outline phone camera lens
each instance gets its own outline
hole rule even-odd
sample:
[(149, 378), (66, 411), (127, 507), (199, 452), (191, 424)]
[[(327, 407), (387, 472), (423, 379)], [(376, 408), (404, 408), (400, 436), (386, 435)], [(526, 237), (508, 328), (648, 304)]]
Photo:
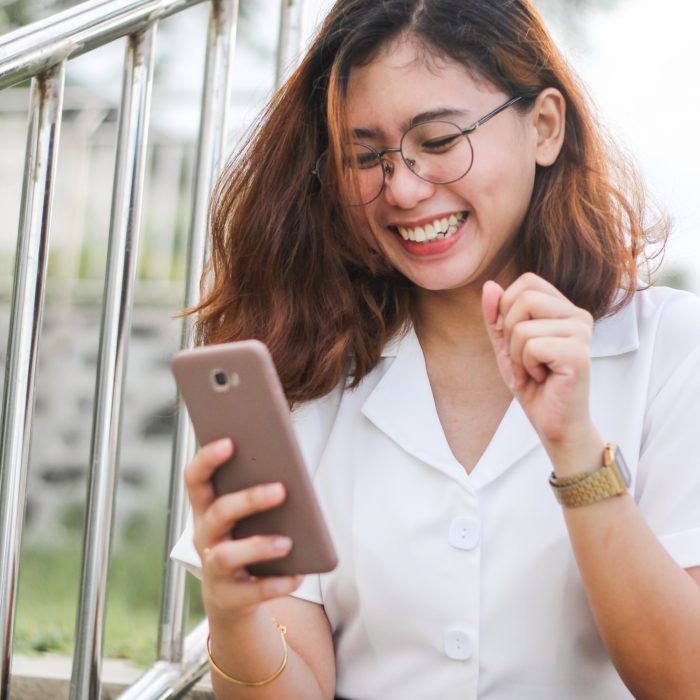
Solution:
[(222, 370), (215, 370), (212, 374), (213, 380), (216, 386), (222, 388), (226, 387), (228, 383), (228, 378), (226, 373)]

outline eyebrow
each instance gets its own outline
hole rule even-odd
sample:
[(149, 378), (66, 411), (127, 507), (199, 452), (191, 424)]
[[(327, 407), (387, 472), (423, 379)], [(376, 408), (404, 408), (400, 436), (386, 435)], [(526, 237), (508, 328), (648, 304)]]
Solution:
[[(422, 112), (414, 116), (407, 122), (401, 123), (400, 128), (403, 133), (412, 127), (425, 122), (434, 120), (447, 119), (458, 117), (464, 117), (472, 113), (470, 110), (459, 109), (452, 107), (442, 107), (432, 110)], [(380, 131), (366, 128), (356, 128), (351, 131), (354, 138), (378, 138), (382, 135)]]

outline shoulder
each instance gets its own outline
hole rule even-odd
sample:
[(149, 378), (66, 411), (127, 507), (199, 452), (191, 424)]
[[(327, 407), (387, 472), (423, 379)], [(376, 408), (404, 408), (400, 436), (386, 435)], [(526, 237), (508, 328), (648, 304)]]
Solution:
[(338, 424), (342, 427), (348, 425), (348, 415), (359, 415), (360, 408), (376, 387), (395, 359), (404, 336), (399, 336), (387, 343), (377, 364), (356, 388), (348, 388), (347, 378), (343, 378), (329, 393), (321, 397), (295, 405), (291, 415), (292, 423), (303, 454), (307, 464), (313, 473), (318, 464), (332, 432)]
[(698, 391), (700, 378), (700, 298), (692, 293), (663, 287), (652, 287), (635, 293), (629, 304), (615, 314), (597, 322), (594, 334), (594, 356), (605, 357), (613, 361), (617, 371), (626, 366), (623, 374), (635, 377), (635, 381), (646, 387), (648, 401), (652, 401), (661, 392), (675, 392), (679, 395)]
[(700, 336), (700, 297), (690, 292), (666, 287), (651, 287), (635, 293), (633, 299), (637, 312), (638, 318), (643, 322), (657, 318), (660, 322), (671, 323), (679, 323), (687, 327), (689, 331), (696, 333)]
[(599, 320), (595, 323), (593, 350), (595, 356), (612, 356), (634, 351), (652, 353), (657, 356), (677, 356), (691, 351), (700, 345), (700, 298), (689, 292), (663, 287), (651, 287), (636, 292), (629, 303), (615, 313)]
[(689, 292), (663, 287), (652, 287), (636, 293), (633, 302), (637, 322), (640, 346), (652, 352), (657, 361), (681, 360), (700, 348), (700, 297)]

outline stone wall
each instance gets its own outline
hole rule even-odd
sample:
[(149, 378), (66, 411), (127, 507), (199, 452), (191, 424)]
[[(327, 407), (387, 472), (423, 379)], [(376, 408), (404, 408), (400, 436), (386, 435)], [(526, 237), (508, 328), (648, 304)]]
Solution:
[[(57, 308), (47, 304), (40, 345), (27, 493), (27, 510), (24, 532), (25, 542), (75, 536), (76, 526), (81, 527), (87, 487), (100, 325), (101, 308), (89, 304)], [(115, 530), (116, 542), (125, 524), (136, 514), (144, 514), (154, 509), (165, 511), (169, 479), (175, 395), (175, 386), (169, 367), (170, 358), (179, 347), (181, 322), (172, 318), (177, 308), (137, 306), (134, 310), (128, 354), (126, 383), (123, 407)], [(3, 380), (9, 321), (9, 307), (4, 303), (0, 308), (0, 362)]]

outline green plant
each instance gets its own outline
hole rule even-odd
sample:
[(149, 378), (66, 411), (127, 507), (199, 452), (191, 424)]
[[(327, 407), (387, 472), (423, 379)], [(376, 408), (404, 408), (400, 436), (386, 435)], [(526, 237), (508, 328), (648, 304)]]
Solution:
[[(125, 526), (122, 541), (115, 547), (110, 566), (106, 615), (104, 654), (108, 657), (129, 659), (139, 666), (147, 666), (155, 660), (163, 567), (164, 541), (164, 514), (160, 512), (133, 516)], [(16, 652), (33, 655), (47, 652), (71, 656), (73, 649), (81, 564), (80, 542), (77, 535), (68, 542), (54, 546), (28, 547), (22, 552), (14, 646)], [(190, 578), (190, 607), (188, 628), (199, 621), (203, 615), (198, 584)], [(76, 510), (69, 519), (72, 523), (79, 515)]]

